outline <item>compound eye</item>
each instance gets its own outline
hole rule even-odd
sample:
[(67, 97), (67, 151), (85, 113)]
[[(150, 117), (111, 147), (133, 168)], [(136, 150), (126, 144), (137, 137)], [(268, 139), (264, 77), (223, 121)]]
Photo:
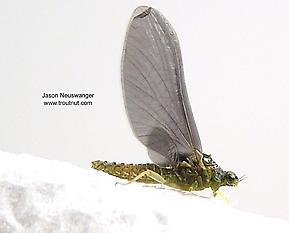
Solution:
[(228, 172), (227, 175), (227, 179), (228, 183), (233, 183), (237, 177), (236, 176), (234, 173), (230, 172)]

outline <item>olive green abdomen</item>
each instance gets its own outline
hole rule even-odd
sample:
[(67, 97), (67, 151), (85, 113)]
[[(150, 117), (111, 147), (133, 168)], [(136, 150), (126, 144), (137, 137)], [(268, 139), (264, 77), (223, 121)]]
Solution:
[[(92, 168), (104, 172), (122, 179), (131, 180), (132, 180), (138, 175), (147, 170), (150, 170), (155, 172), (159, 174), (161, 174), (161, 168), (155, 164), (128, 164), (120, 163), (118, 164), (114, 162), (110, 163), (106, 161), (101, 161), (97, 160), (97, 161), (92, 162)], [(158, 182), (146, 176), (144, 176), (137, 180), (136, 182), (138, 182), (150, 184), (157, 184)]]

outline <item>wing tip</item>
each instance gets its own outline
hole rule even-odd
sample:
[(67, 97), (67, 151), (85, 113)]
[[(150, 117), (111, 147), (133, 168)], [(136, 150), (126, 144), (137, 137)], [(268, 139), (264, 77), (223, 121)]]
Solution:
[(144, 6), (140, 6), (136, 8), (133, 13), (133, 18), (143, 18), (149, 15), (152, 9), (152, 7)]

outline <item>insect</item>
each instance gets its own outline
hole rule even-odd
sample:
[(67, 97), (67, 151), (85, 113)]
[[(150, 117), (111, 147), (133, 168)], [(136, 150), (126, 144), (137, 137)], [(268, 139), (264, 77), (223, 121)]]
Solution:
[(120, 164), (98, 161), (92, 162), (92, 168), (103, 171), (111, 175), (127, 180), (151, 184), (160, 183), (176, 189), (187, 191), (196, 191), (211, 188), (215, 197), (220, 186), (236, 186), (244, 177), (238, 178), (233, 171), (225, 171), (208, 155), (202, 152), (202, 145), (191, 109), (185, 84), (180, 47), (176, 33), (163, 15), (154, 8), (142, 6), (135, 9), (129, 24), (124, 45), (122, 61), (122, 83), (123, 95), (127, 114), (132, 130), (139, 141), (147, 147), (149, 157), (155, 163), (147, 164)]

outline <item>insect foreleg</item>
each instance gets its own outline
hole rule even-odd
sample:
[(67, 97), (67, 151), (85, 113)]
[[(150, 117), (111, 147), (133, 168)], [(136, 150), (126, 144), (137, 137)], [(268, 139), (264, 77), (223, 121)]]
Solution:
[(218, 196), (222, 199), (227, 203), (229, 203), (229, 201), (230, 201), (228, 197), (225, 196), (222, 192), (218, 191), (214, 191), (213, 194), (214, 197)]

